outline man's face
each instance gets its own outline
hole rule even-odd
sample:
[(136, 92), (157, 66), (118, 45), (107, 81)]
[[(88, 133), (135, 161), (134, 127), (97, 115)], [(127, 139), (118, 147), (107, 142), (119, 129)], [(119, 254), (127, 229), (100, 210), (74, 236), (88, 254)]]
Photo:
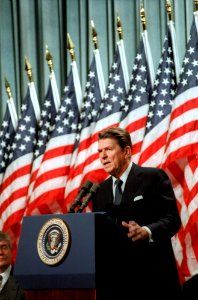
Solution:
[(130, 159), (131, 148), (128, 146), (123, 149), (119, 146), (118, 142), (114, 139), (109, 138), (105, 138), (98, 141), (98, 149), (99, 157), (105, 171), (111, 175), (117, 178), (119, 178), (126, 169), (128, 166)]
[(11, 264), (11, 260), (12, 256), (11, 250), (7, 242), (8, 241), (0, 241), (0, 273), (4, 272), (9, 265)]

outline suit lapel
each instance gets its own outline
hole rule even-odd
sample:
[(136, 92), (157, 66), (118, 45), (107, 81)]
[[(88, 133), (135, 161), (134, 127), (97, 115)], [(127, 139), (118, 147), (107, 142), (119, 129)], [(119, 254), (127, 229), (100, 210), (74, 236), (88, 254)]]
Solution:
[(141, 184), (141, 176), (140, 167), (134, 163), (133, 163), (128, 177), (126, 183), (122, 199), (123, 202), (130, 202), (134, 197), (140, 184)]
[(17, 290), (18, 288), (15, 280), (13, 276), (10, 276), (7, 283), (7, 288), (9, 291), (8, 295), (9, 294), (8, 300), (14, 299), (16, 298)]
[(113, 196), (112, 185), (113, 180), (112, 182), (112, 177), (111, 177), (107, 179), (106, 186), (106, 191), (104, 197), (106, 199), (105, 202), (111, 204), (112, 204), (113, 200)]

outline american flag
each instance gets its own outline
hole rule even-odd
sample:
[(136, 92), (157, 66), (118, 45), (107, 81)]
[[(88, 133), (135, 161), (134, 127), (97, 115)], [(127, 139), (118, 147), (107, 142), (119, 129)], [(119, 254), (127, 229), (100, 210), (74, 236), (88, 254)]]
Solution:
[(195, 13), (191, 28), (189, 40), (187, 46), (186, 51), (181, 70), (180, 78), (171, 114), (169, 130), (167, 144), (162, 166), (171, 176), (180, 212), (182, 224), (182, 228), (176, 236), (174, 248), (178, 262), (180, 271), (180, 275), (183, 281), (198, 273), (198, 249), (197, 236), (198, 230), (197, 226), (198, 222), (198, 213), (197, 209), (198, 199), (198, 172), (197, 168), (198, 142), (198, 80), (197, 76), (198, 72), (198, 48), (197, 17)]
[(21, 114), (18, 122), (18, 126), (16, 131), (9, 155), (9, 162), (4, 175), (0, 198), (1, 202), (0, 211), (1, 218), (3, 222), (3, 230), (9, 232), (13, 239), (13, 244), (16, 246), (17, 241), (21, 227), (21, 223), (26, 205), (26, 201), (33, 159), (33, 152), (36, 144), (37, 124), (40, 117), (40, 109), (36, 93), (34, 82), (28, 84), (27, 92), (21, 108)]
[(91, 141), (91, 136), (95, 126), (97, 119), (99, 110), (102, 103), (102, 96), (104, 95), (105, 87), (104, 79), (103, 74), (99, 51), (97, 48), (94, 52), (93, 58), (89, 69), (85, 92), (78, 126), (79, 133), (78, 137), (77, 146), (72, 156), (71, 167), (65, 191), (65, 199), (66, 205), (69, 209), (70, 204), (75, 197), (79, 188), (82, 183), (82, 175), (84, 167), (87, 150), (90, 145)]
[(182, 66), (181, 70), (180, 79), (178, 84), (170, 121), (169, 135), (168, 140), (166, 146), (166, 151), (163, 162), (165, 166), (174, 161), (180, 158), (197, 153), (198, 145), (198, 80), (197, 76), (198, 70), (198, 37), (196, 23), (193, 17), (193, 22), (191, 27), (190, 36)]
[(16, 111), (14, 104), (13, 98), (11, 98), (7, 100), (6, 110), (5, 113), (0, 129), (0, 185), (1, 185), (3, 178), (9, 159), (9, 153), (10, 149), (15, 133), (17, 126), (18, 119)]
[(34, 185), (40, 165), (42, 161), (43, 155), (45, 151), (47, 143), (49, 140), (51, 132), (52, 132), (55, 119), (58, 109), (60, 105), (60, 98), (58, 90), (54, 71), (52, 71), (49, 78), (48, 89), (42, 106), (41, 113), (41, 118), (39, 122), (38, 128), (37, 143), (34, 152), (34, 158), (31, 173), (30, 183), (29, 186), (27, 198), (27, 207), (29, 202), (34, 186)]
[(100, 163), (98, 156), (98, 150), (97, 143), (98, 133), (102, 130), (106, 128), (114, 126), (118, 126), (120, 121), (121, 116), (125, 103), (125, 97), (127, 90), (127, 83), (124, 78), (124, 74), (125, 70), (122, 64), (122, 56), (124, 52), (122, 47), (122, 51), (120, 50), (122, 44), (120, 40), (117, 45), (117, 48), (114, 56), (114, 60), (111, 67), (108, 84), (99, 113), (97, 120), (96, 125), (92, 134), (91, 143), (88, 149), (85, 164), (83, 171), (83, 180), (90, 180), (94, 182), (100, 182), (106, 178), (107, 176)]
[[(147, 60), (144, 40), (142, 36), (137, 54), (135, 60), (132, 72), (129, 90), (126, 96), (125, 103), (119, 126), (126, 129), (130, 133), (133, 145), (132, 150), (133, 160), (136, 164), (138, 161), (142, 143), (144, 137), (146, 124), (149, 105), (149, 101), (151, 92), (151, 79), (149, 67)], [(146, 33), (144, 31), (143, 35)]]
[(170, 114), (172, 107), (173, 100), (175, 95), (176, 85), (176, 80), (174, 60), (173, 50), (172, 43), (171, 35), (169, 26), (167, 24), (167, 30), (164, 42), (161, 58), (159, 64), (149, 105), (148, 117), (146, 127), (144, 139), (142, 145), (140, 157), (138, 164), (155, 167), (159, 167), (162, 161), (165, 148), (168, 129), (170, 118)]
[(71, 159), (74, 148), (76, 137), (77, 128), (79, 120), (79, 113), (82, 100), (82, 96), (76, 61), (72, 61), (71, 68), (67, 79), (67, 83), (63, 97), (61, 101), (61, 105), (56, 116), (55, 121), (54, 128), (49, 141), (47, 144), (43, 157), (41, 165), (34, 184), (34, 188), (27, 210), (27, 215), (33, 215), (51, 213), (60, 213), (65, 211), (64, 204), (64, 196), (65, 188), (70, 167)]
[[(8, 164), (9, 158), (9, 154), (14, 137), (15, 133), (17, 127), (18, 119), (16, 111), (13, 100), (13, 98), (9, 98), (7, 101), (7, 104), (5, 113), (0, 130), (0, 194), (1, 192), (1, 184), (2, 184), (5, 171)], [(2, 230), (3, 224), (3, 222), (1, 218), (0, 220), (0, 230)]]

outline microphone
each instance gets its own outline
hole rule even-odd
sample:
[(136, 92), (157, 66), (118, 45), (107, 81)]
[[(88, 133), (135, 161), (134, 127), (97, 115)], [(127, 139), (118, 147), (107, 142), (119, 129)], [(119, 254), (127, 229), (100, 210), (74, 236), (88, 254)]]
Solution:
[(100, 187), (99, 185), (95, 184), (93, 184), (86, 198), (81, 205), (77, 212), (78, 213), (82, 212), (84, 208), (88, 205), (89, 201), (91, 200), (93, 196), (97, 191)]
[(88, 180), (86, 181), (85, 181), (78, 194), (76, 198), (72, 204), (70, 208), (69, 213), (71, 213), (75, 212), (75, 208), (79, 205), (83, 204), (82, 203), (81, 201), (82, 199), (88, 192), (92, 186), (94, 184), (90, 181)]

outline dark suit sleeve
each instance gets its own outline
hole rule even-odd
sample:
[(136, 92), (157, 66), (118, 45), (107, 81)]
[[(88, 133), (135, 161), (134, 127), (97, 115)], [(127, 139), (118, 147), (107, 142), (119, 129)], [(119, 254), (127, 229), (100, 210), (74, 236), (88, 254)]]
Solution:
[(172, 185), (168, 176), (163, 170), (159, 169), (156, 173), (155, 180), (151, 194), (151, 203), (153, 200), (153, 208), (154, 210), (153, 215), (157, 214), (156, 215), (156, 222), (152, 222), (151, 224), (148, 224), (148, 226), (152, 232), (153, 239), (160, 239), (164, 237), (171, 237), (177, 233), (181, 225), (181, 222), (179, 214), (176, 200)]

